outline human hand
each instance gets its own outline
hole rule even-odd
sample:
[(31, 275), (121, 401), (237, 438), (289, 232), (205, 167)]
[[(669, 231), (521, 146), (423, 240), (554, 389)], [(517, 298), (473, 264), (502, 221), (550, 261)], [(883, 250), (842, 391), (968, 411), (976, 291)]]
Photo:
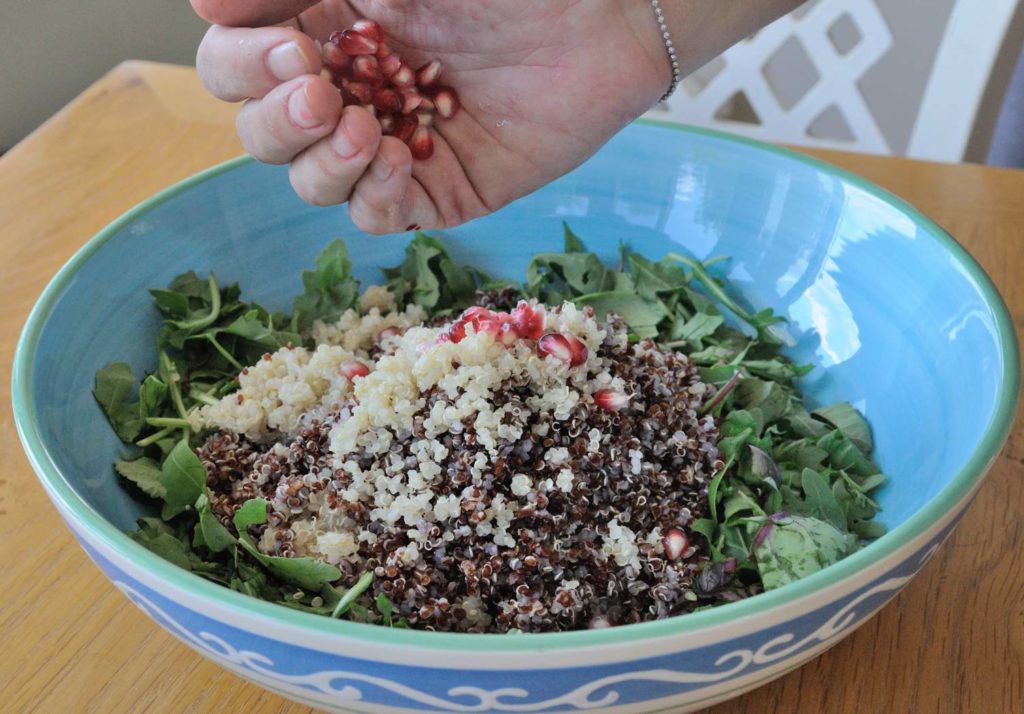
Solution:
[[(471, 0), (191, 0), (197, 12), (213, 24), (198, 50), (197, 69), (212, 94), (228, 101), (247, 100), (238, 115), (237, 130), (246, 149), (260, 161), (289, 165), (291, 184), (303, 199), (318, 206), (347, 202), (356, 226), (372, 234), (453, 226), (495, 210), (578, 166), (621, 128), (652, 105), (670, 83), (671, 71), (648, 0), (522, 0), (484, 3)], [(435, 57), (444, 65), (443, 81), (456, 88), (463, 108), (451, 119), (433, 124), (435, 152), (428, 160), (413, 161), (408, 147), (396, 137), (381, 136), (379, 123), (361, 106), (345, 106), (335, 86), (319, 76), (322, 61), (315, 40), (325, 43), (332, 31), (348, 28), (361, 16), (377, 20), (384, 28), (389, 46), (413, 67)]]

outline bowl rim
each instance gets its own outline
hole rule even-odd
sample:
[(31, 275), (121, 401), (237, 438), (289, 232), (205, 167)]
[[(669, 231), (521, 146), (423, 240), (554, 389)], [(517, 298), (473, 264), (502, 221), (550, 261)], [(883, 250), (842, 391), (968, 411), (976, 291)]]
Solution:
[(52, 460), (36, 428), (36, 412), (31, 390), (34, 357), (39, 337), (55, 303), (71, 279), (92, 254), (127, 225), (181, 193), (229, 171), (256, 162), (247, 154), (219, 163), (171, 185), (126, 211), (96, 234), (71, 257), (46, 286), (29, 315), (17, 345), (12, 368), (12, 404), (18, 434), (29, 460), (50, 496), (90, 534), (133, 565), (202, 600), (210, 598), (227, 608), (236, 608), (251, 618), (269, 620), (287, 627), (392, 646), (456, 651), (535, 652), (619, 645), (713, 628), (763, 613), (813, 595), (872, 566), (920, 536), (956, 506), (982, 480), (1007, 439), (1015, 415), (1020, 389), (1020, 356), (1014, 322), (1000, 294), (985, 271), (949, 233), (910, 204), (864, 178), (816, 158), (785, 148), (719, 131), (644, 118), (634, 124), (675, 130), (705, 139), (735, 143), (794, 161), (848, 182), (902, 212), (941, 242), (977, 285), (995, 320), (1005, 377), (993, 414), (979, 443), (959, 472), (912, 516), (880, 538), (832, 566), (773, 591), (698, 612), (607, 629), (509, 636), (490, 633), (459, 633), (396, 629), (329, 618), (295, 610), (238, 593), (173, 565), (131, 540), (76, 493)]

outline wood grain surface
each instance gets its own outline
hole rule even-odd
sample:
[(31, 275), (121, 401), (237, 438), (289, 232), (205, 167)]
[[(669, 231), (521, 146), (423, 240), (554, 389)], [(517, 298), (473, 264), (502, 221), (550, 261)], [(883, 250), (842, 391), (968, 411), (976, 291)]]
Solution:
[[(206, 96), (192, 68), (130, 62), (117, 67), (0, 160), (0, 445), (4, 461), (0, 475), (0, 712), (309, 712), (232, 675), (183, 646), (127, 602), (86, 558), (47, 500), (20, 448), (10, 411), (10, 368), (16, 340), (27, 314), (45, 284), (78, 247), (119, 214), (169, 184), (241, 152), (232, 124), (236, 109)], [(1024, 713), (1024, 425), (1019, 417), (1011, 439), (953, 538), (894, 602), (842, 643), (800, 670), (713, 710), (715, 714), (778, 712), (944, 712)], [(917, 205), (955, 235), (993, 276), (1020, 327), (1024, 322), (1024, 173), (969, 165), (954, 166), (838, 153), (812, 153), (863, 175)]]

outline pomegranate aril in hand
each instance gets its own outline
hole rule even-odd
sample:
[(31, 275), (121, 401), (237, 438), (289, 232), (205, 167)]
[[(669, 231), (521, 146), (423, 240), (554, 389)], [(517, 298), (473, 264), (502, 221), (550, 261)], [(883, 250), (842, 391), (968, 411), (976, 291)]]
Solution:
[(338, 37), (338, 44), (344, 52), (350, 55), (372, 55), (377, 51), (378, 47), (377, 41), (351, 29), (342, 31)]
[(441, 62), (435, 59), (425, 64), (416, 71), (416, 83), (422, 88), (430, 87), (436, 83), (440, 76), (442, 69)]
[(352, 62), (352, 73), (353, 79), (360, 81), (373, 83), (381, 79), (381, 75), (377, 59), (370, 55), (361, 55), (354, 58)]
[(371, 104), (374, 94), (372, 84), (360, 82), (345, 79), (347, 80), (342, 80), (342, 88), (356, 98), (360, 104)]
[(386, 78), (391, 78), (402, 66), (401, 58), (392, 54), (380, 59), (379, 64), (382, 75)]
[(410, 114), (421, 106), (424, 98), (414, 89), (406, 89), (401, 91), (402, 100), (403, 102), (401, 110), (402, 114)]
[(446, 87), (437, 91), (434, 95), (433, 100), (437, 112), (443, 119), (449, 119), (453, 117), (459, 108), (459, 104), (456, 93), (450, 88)]
[(586, 361), (588, 354), (586, 346), (575, 336), (567, 333), (547, 333), (538, 340), (537, 347), (538, 352), (544, 356), (551, 356), (572, 366), (578, 366)]
[[(443, 70), (441, 62), (435, 59), (424, 63), (415, 71), (387, 46), (384, 30), (376, 21), (365, 19), (355, 23), (352, 28), (332, 33), (322, 50), (325, 77), (338, 87), (346, 105), (360, 105), (379, 120), (383, 134), (396, 136), (408, 145), (414, 158), (421, 160), (431, 157), (434, 150), (434, 139), (430, 130), (435, 114), (446, 120), (456, 114), (460, 106), (457, 94), (451, 87), (438, 85)], [(524, 336), (523, 328), (506, 314), (505, 319), (497, 325), (502, 330), (501, 339), (509, 342)], [(539, 336), (542, 326), (531, 330), (531, 340)]]
[(379, 89), (374, 93), (373, 100), (373, 105), (383, 112), (396, 113), (401, 111), (403, 105), (401, 97), (394, 90), (388, 89)]
[(418, 125), (416, 120), (407, 116), (400, 116), (395, 120), (394, 136), (402, 141), (407, 143), (411, 138)]
[(415, 87), (415, 76), (413, 72), (408, 66), (403, 63), (395, 73), (390, 77), (390, 81), (397, 87), (402, 89)]
[(430, 158), (434, 150), (433, 140), (429, 129), (425, 126), (419, 126), (414, 131), (408, 142), (411, 153), (414, 159), (423, 160)]
[(352, 30), (379, 43), (384, 40), (384, 34), (382, 28), (376, 21), (369, 19), (362, 19), (354, 23)]
[(348, 55), (336, 44), (332, 42), (324, 44), (321, 51), (323, 64), (334, 73), (343, 73), (347, 71), (353, 59)]

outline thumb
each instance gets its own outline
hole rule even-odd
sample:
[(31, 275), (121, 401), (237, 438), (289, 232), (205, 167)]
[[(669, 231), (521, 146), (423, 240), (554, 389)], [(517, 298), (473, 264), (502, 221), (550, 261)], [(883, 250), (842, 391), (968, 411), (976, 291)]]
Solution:
[(317, 4), (320, 0), (191, 0), (192, 7), (198, 15), (211, 24), (240, 27), (258, 27), (272, 25), (294, 17), (313, 5)]

